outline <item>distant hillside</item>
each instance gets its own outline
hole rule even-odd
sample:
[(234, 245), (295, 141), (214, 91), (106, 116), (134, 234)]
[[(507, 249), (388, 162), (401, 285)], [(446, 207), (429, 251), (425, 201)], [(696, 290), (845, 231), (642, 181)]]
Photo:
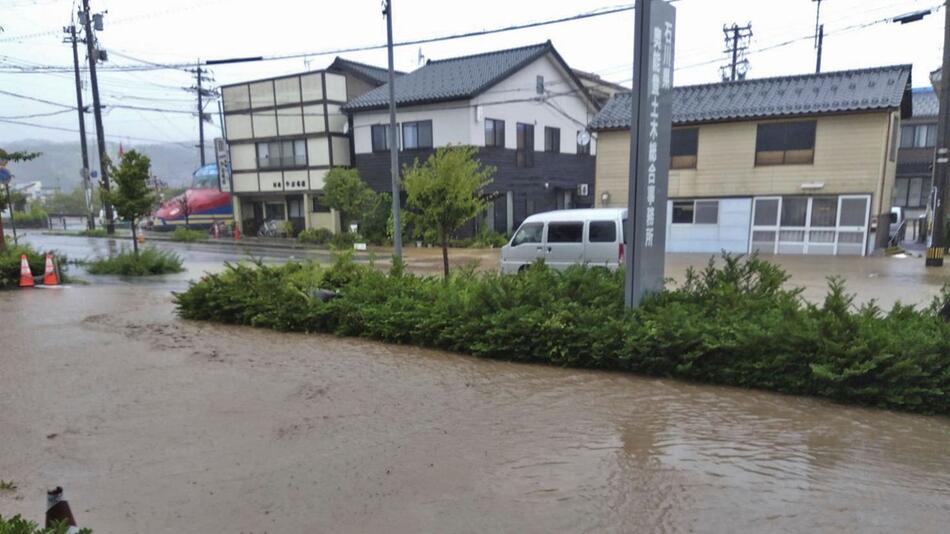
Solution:
[[(23, 150), (41, 152), (42, 156), (32, 161), (8, 165), (15, 175), (17, 181), (42, 181), (44, 188), (59, 187), (66, 192), (78, 186), (81, 180), (80, 169), (82, 164), (79, 142), (71, 143), (58, 143), (41, 140), (24, 140), (3, 143), (2, 148), (8, 151), (16, 151)], [(179, 187), (191, 184), (191, 173), (200, 165), (197, 147), (192, 148), (176, 143), (131, 145), (122, 143), (125, 150), (134, 149), (145, 154), (151, 158), (153, 175), (157, 176), (173, 187)], [(98, 159), (94, 138), (89, 144), (90, 167), (94, 170), (98, 170)], [(118, 149), (118, 143), (108, 142), (108, 153), (115, 159)], [(206, 161), (211, 164), (214, 160), (213, 147), (209, 146), (206, 149)]]

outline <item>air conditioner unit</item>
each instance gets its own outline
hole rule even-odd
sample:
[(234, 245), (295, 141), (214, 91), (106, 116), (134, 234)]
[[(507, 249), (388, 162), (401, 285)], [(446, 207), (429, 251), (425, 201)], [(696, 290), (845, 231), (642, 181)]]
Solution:
[(586, 184), (579, 184), (577, 188), (577, 192), (578, 196), (584, 197), (589, 196), (589, 184), (584, 183)]

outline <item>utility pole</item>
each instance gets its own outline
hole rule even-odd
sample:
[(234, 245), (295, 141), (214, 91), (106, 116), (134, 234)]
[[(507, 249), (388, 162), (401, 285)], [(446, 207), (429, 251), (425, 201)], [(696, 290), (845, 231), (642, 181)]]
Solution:
[(942, 67), (939, 88), (939, 107), (937, 129), (937, 145), (934, 166), (934, 185), (936, 189), (934, 209), (933, 229), (925, 263), (927, 267), (942, 267), (944, 263), (944, 252), (947, 245), (946, 240), (946, 193), (950, 171), (950, 123), (950, 0), (947, 0), (944, 7), (945, 15), (945, 32)]
[(68, 39), (72, 46), (77, 104), (79, 124), (80, 140), (82, 163), (81, 176), (83, 180), (84, 194), (88, 216), (87, 223), (87, 228), (91, 230), (95, 228), (95, 217), (91, 200), (92, 188), (91, 190), (90, 174), (84, 115), (85, 111), (83, 103), (78, 50), (78, 41), (75, 24), (63, 29), (68, 35)]
[(822, 51), (823, 45), (824, 25), (822, 23), (819, 27), (817, 41), (817, 49), (816, 70), (816, 74), (819, 74), (821, 71)]
[(394, 260), (402, 260), (402, 247), (400, 215), (400, 193), (399, 166), (398, 157), (395, 88), (392, 22), (392, 0), (384, 0), (384, 9), (383, 13), (387, 20), (388, 77), (390, 123), (389, 134), (392, 192), (393, 238), (393, 254)]
[(205, 147), (204, 124), (205, 120), (210, 121), (210, 116), (204, 113), (204, 108), (206, 104), (205, 97), (211, 98), (215, 96), (214, 92), (203, 88), (202, 82), (214, 79), (208, 75), (210, 71), (201, 68), (201, 63), (200, 59), (196, 61), (196, 68), (187, 71), (196, 76), (196, 85), (190, 88), (197, 93), (197, 107), (199, 134), (199, 144), (197, 145), (199, 149), (200, 164), (202, 167), (206, 164)]
[[(93, 31), (92, 18), (89, 8), (89, 0), (83, 0), (83, 7), (79, 15), (80, 22), (84, 25), (89, 67), (89, 71), (93, 100), (93, 107), (99, 156), (99, 163), (102, 189), (107, 193), (110, 189), (108, 174), (108, 158), (103, 127), (96, 69), (96, 64), (100, 53), (96, 47), (96, 39)], [(104, 202), (107, 233), (112, 236), (115, 232), (115, 228), (113, 210), (111, 204)], [(102, 14), (96, 14), (96, 28), (102, 30)]]
[(731, 56), (731, 60), (729, 64), (721, 67), (721, 74), (723, 81), (735, 81), (744, 79), (749, 69), (749, 62), (746, 56), (746, 51), (749, 49), (751, 38), (753, 34), (750, 22), (746, 25), (741, 27), (734, 23), (731, 27), (724, 25), (723, 28), (726, 49), (723, 51)]

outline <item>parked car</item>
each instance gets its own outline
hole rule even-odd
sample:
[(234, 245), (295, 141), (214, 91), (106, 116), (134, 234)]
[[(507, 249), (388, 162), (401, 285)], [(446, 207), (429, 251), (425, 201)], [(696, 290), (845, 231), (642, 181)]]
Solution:
[(627, 209), (612, 208), (592, 209), (560, 210), (532, 215), (525, 219), (501, 253), (501, 272), (516, 273), (540, 258), (549, 266), (556, 269), (565, 269), (572, 265), (584, 264), (617, 269), (623, 264), (624, 250), (623, 229), (626, 225)]

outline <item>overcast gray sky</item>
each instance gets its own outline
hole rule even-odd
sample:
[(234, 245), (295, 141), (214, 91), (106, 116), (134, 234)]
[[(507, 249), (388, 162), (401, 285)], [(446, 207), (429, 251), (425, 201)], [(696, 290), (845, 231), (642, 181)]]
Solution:
[[(99, 34), (101, 45), (111, 53), (109, 65), (137, 64), (119, 54), (159, 63), (175, 63), (206, 59), (329, 50), (385, 42), (385, 23), (380, 12), (380, 1), (256, 0), (90, 0), (94, 11), (107, 10), (104, 31)], [(811, 0), (677, 0), (676, 86), (717, 81), (724, 55), (722, 25), (751, 22), (753, 29), (749, 78), (813, 72), (815, 55), (811, 38), (815, 22), (815, 3)], [(942, 50), (943, 10), (910, 25), (882, 23), (860, 26), (910, 11), (938, 6), (942, 0), (823, 0), (822, 17), (826, 30), (823, 71), (912, 62), (915, 86), (928, 85), (927, 74), (939, 66)], [(425, 58), (437, 59), (541, 42), (550, 39), (571, 66), (629, 85), (631, 76), (633, 15), (632, 11), (532, 29), (396, 49), (396, 68), (404, 70), (416, 69), (420, 52)], [(394, 0), (394, 34), (397, 41), (499, 27), (575, 14), (627, 3), (633, 0)], [(70, 22), (75, 0), (0, 0), (0, 71), (15, 65), (72, 65), (71, 48), (62, 42), (61, 28)], [(180, 88), (191, 85), (190, 75), (178, 69), (131, 73), (101, 72), (100, 83), (103, 102), (185, 111), (193, 110), (192, 96)], [(194, 143), (197, 138), (196, 118), (188, 114), (114, 109), (104, 115), (106, 135), (131, 147), (150, 140)], [(0, 73), (0, 89), (72, 105), (76, 104), (72, 74)], [(218, 84), (307, 70), (304, 59), (213, 67)], [(0, 122), (0, 142), (23, 139), (74, 140), (74, 133)], [(0, 118), (57, 111), (61, 108), (0, 94)], [(77, 129), (76, 113), (20, 119), (27, 122), (66, 129)], [(351, 59), (385, 66), (385, 49), (344, 55)], [(333, 55), (309, 57), (309, 68), (318, 70), (332, 61)], [(220, 134), (216, 125), (205, 129), (209, 138)], [(793, 40), (792, 44), (756, 51)]]

